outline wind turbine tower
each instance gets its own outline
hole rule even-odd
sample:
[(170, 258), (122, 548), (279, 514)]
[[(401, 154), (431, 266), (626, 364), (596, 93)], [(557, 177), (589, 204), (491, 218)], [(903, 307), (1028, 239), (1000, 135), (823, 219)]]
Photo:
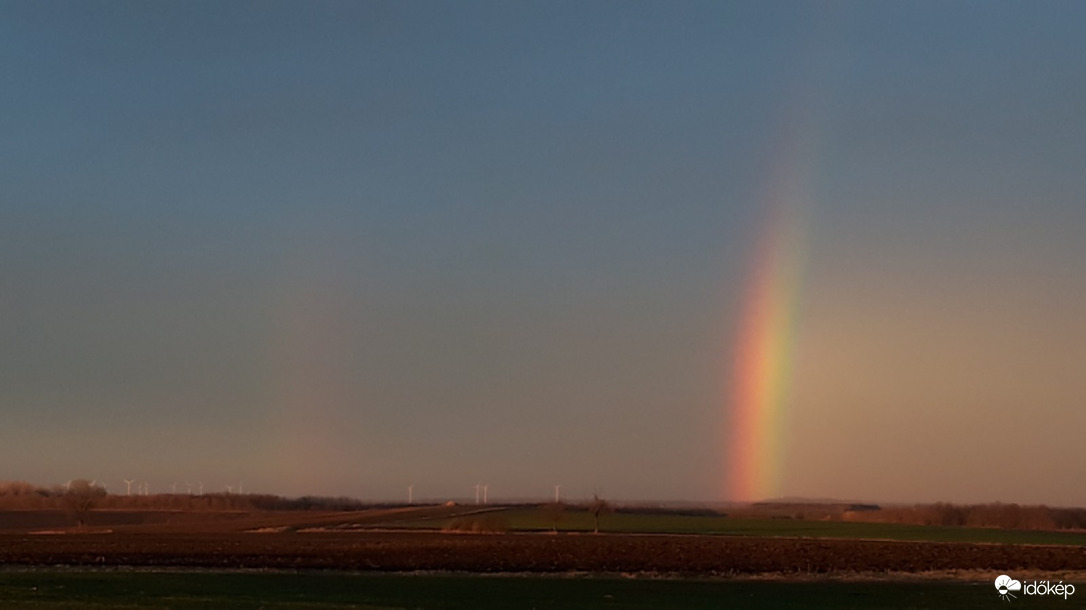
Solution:
[(130, 480), (124, 479), (126, 480), (122, 480), (126, 483), (127, 486), (126, 495), (130, 496), (131, 494), (131, 490), (132, 484), (136, 482), (136, 480)]
[(408, 487), (408, 502), (409, 504), (413, 504), (413, 490), (414, 484), (410, 484)]
[(483, 492), (483, 503), (485, 506), (488, 502), (487, 495), (489, 484), (486, 484), (482, 486)]
[(554, 487), (555, 493), (555, 502), (556, 504), (560, 502), (560, 489), (561, 485), (557, 483)]

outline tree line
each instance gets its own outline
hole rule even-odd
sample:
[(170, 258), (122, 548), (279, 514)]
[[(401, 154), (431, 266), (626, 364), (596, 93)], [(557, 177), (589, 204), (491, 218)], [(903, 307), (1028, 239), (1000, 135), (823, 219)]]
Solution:
[(1054, 508), (1042, 505), (1025, 505), (997, 503), (966, 505), (936, 503), (932, 504), (896, 507), (883, 507), (879, 510), (846, 512), (845, 519), (853, 521), (929, 525), (978, 527), (992, 527), (1010, 529), (1043, 530), (1086, 529), (1086, 508)]
[(164, 493), (143, 495), (109, 494), (104, 487), (93, 481), (78, 479), (63, 485), (41, 486), (22, 481), (0, 481), (0, 510), (77, 510), (82, 513), (92, 509), (134, 510), (217, 511), (340, 510), (357, 510), (369, 506), (354, 498), (340, 497), (306, 496), (295, 498), (287, 498), (270, 494), (209, 493), (203, 494), (177, 493)]

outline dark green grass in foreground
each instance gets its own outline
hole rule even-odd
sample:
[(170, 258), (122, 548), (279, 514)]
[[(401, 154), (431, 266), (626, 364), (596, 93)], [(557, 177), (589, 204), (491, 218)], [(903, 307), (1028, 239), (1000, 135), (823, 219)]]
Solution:
[[(912, 541), (997, 543), (1007, 544), (1039, 544), (1086, 545), (1086, 533), (965, 527), (908, 525), (900, 524), (790, 519), (732, 518), (723, 516), (634, 513), (615, 513), (601, 517), (601, 531), (631, 533), (706, 534), (729, 535), (861, 539), (882, 539)], [(594, 526), (592, 516), (584, 510), (569, 509), (562, 513), (557, 523), (544, 510), (534, 507), (517, 507), (486, 514), (501, 518), (512, 530), (552, 530), (576, 532), (592, 531)], [(452, 519), (388, 522), (388, 526), (442, 529), (451, 523)]]
[[(0, 572), (0, 607), (45, 609), (153, 607), (158, 608), (360, 608), (489, 609), (690, 608), (994, 608), (1002, 604), (991, 584), (946, 582), (804, 582), (640, 580), (597, 578), (566, 578), (348, 574), (336, 573), (80, 572), (79, 571)], [(1015, 607), (1046, 608), (1075, 606), (1075, 600), (1019, 597)]]

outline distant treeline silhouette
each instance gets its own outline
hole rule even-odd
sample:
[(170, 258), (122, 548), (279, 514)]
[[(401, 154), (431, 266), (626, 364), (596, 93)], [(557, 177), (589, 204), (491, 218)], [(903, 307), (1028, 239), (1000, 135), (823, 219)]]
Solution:
[[(192, 494), (188, 493), (132, 494), (107, 494), (101, 486), (93, 486), (99, 492), (87, 507), (95, 509), (133, 510), (218, 511), (274, 511), (307, 510), (346, 511), (369, 507), (355, 498), (307, 496), (296, 498), (288, 498), (267, 494), (238, 494), (220, 493)], [(37, 486), (24, 481), (0, 482), (0, 510), (27, 510), (68, 509), (72, 504), (72, 495), (85, 495), (90, 484), (81, 480), (74, 485)]]
[(899, 507), (884, 507), (879, 510), (849, 511), (845, 513), (844, 518), (851, 521), (929, 525), (979, 527), (990, 527), (1010, 529), (1047, 530), (1068, 529), (1086, 529), (1086, 508), (1053, 508), (1041, 505), (1023, 505), (998, 503), (969, 505), (960, 505), (945, 503)]
[[(76, 480), (67, 485), (39, 486), (23, 481), (0, 482), (0, 510), (67, 510), (81, 519), (81, 514), (89, 510), (244, 511), (347, 511), (395, 506), (391, 504), (365, 503), (355, 498), (311, 496), (289, 498), (268, 494), (211, 493), (201, 494), (180, 493), (138, 494), (107, 494), (104, 488), (83, 480)], [(787, 518), (928, 525), (1038, 530), (1086, 529), (1086, 508), (1054, 508), (1041, 505), (1024, 505), (999, 503), (966, 505), (937, 503), (923, 505), (878, 507), (871, 505), (823, 505), (807, 506), (803, 511), (799, 505), (787, 505)], [(644, 512), (693, 516), (724, 516), (718, 512), (706, 509), (670, 509), (662, 507), (620, 507), (617, 512)], [(736, 518), (776, 516), (773, 512), (781, 507), (767, 504), (733, 512)], [(502, 530), (496, 524), (470, 521), (458, 525), (464, 529)], [(554, 521), (561, 519), (561, 511), (555, 511)], [(589, 510), (570, 506), (570, 511)]]

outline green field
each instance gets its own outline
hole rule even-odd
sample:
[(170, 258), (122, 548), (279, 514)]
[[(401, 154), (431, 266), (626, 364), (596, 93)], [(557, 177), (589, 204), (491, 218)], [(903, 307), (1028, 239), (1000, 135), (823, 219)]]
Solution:
[[(92, 572), (47, 570), (30, 572), (0, 572), (0, 607), (46, 609), (102, 608), (361, 608), (486, 609), (698, 608), (993, 608), (1002, 603), (989, 583), (935, 582), (835, 582), (705, 581), (568, 578), (350, 574), (338, 573)], [(1035, 608), (1070, 607), (1075, 603), (1058, 598), (1019, 598), (1015, 606)]]
[[(723, 516), (620, 512), (601, 517), (601, 531), (623, 533), (713, 534), (718, 535), (858, 539), (880, 539), (910, 541), (1000, 543), (1009, 544), (1049, 544), (1086, 546), (1086, 533), (943, 526), (932, 526), (792, 519), (734, 518)], [(516, 507), (485, 513), (502, 520), (510, 529), (532, 531), (552, 530), (578, 532), (593, 531), (593, 517), (584, 510), (569, 509), (562, 513), (558, 521), (538, 507)], [(454, 521), (450, 518), (392, 521), (381, 524), (386, 526), (443, 529)]]

